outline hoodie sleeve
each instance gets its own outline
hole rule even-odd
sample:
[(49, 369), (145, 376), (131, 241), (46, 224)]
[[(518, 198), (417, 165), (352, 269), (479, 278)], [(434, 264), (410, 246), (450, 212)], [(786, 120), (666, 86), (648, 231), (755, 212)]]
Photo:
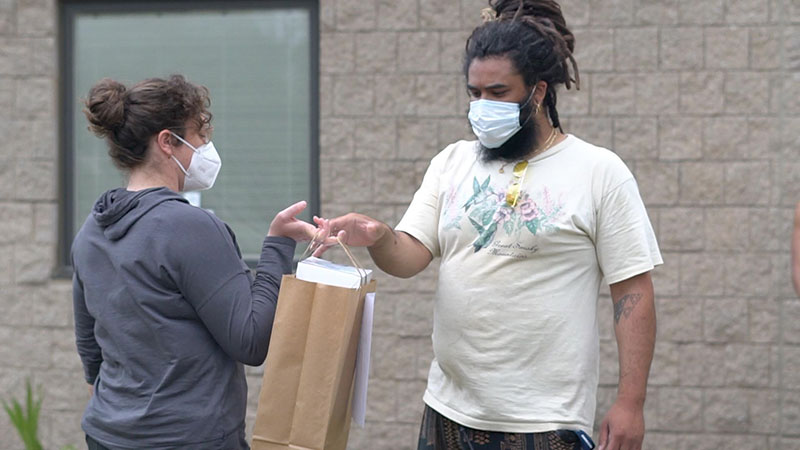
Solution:
[(73, 304), (76, 341), (77, 350), (81, 359), (84, 370), (85, 379), (87, 383), (93, 384), (99, 372), (100, 366), (102, 362), (102, 353), (100, 347), (95, 338), (94, 331), (95, 320), (90, 314), (86, 306), (83, 287), (76, 269), (73, 275)]
[(245, 364), (256, 365), (263, 363), (267, 353), (282, 275), (290, 272), (296, 242), (288, 238), (267, 237), (264, 241), (255, 277), (251, 276), (248, 268), (241, 258), (234, 239), (224, 223), (200, 209), (207, 216), (187, 223), (179, 243), (174, 249), (173, 257), (178, 268), (176, 282), (185, 299), (191, 304), (220, 347), (232, 358)]

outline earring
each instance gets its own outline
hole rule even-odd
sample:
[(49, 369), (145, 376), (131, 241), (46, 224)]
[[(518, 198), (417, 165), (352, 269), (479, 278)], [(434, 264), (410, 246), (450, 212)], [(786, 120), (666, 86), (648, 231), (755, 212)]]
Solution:
[(539, 114), (541, 106), (541, 103), (537, 103), (536, 106), (536, 108), (534, 114), (535, 116)]

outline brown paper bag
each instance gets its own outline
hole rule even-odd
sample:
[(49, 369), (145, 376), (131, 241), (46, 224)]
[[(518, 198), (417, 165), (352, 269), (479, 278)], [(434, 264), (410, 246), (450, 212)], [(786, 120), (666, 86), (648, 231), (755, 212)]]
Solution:
[(355, 290), (298, 280), (292, 275), (285, 275), (282, 281), (261, 390), (253, 433), (252, 448), (256, 450), (291, 449), (318, 450), (345, 450), (349, 433), (354, 371), (365, 296), (367, 292), (375, 292), (375, 281)]

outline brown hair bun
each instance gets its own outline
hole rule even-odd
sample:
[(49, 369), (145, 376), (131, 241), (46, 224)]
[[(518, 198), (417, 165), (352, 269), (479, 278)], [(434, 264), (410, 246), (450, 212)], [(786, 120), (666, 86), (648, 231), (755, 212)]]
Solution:
[(127, 88), (122, 84), (109, 78), (104, 78), (94, 85), (89, 92), (83, 111), (89, 122), (89, 129), (96, 135), (101, 138), (109, 136), (124, 125), (125, 121), (125, 104)]

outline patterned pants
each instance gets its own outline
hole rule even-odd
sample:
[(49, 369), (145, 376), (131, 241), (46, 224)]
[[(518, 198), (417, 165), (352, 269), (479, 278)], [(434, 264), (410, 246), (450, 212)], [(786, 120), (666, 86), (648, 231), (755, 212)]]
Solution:
[(494, 432), (478, 430), (462, 426), (444, 417), (426, 405), (421, 427), (418, 446), (418, 450), (580, 450), (580, 444), (577, 437), (573, 432), (564, 430), (536, 433), (514, 433)]

